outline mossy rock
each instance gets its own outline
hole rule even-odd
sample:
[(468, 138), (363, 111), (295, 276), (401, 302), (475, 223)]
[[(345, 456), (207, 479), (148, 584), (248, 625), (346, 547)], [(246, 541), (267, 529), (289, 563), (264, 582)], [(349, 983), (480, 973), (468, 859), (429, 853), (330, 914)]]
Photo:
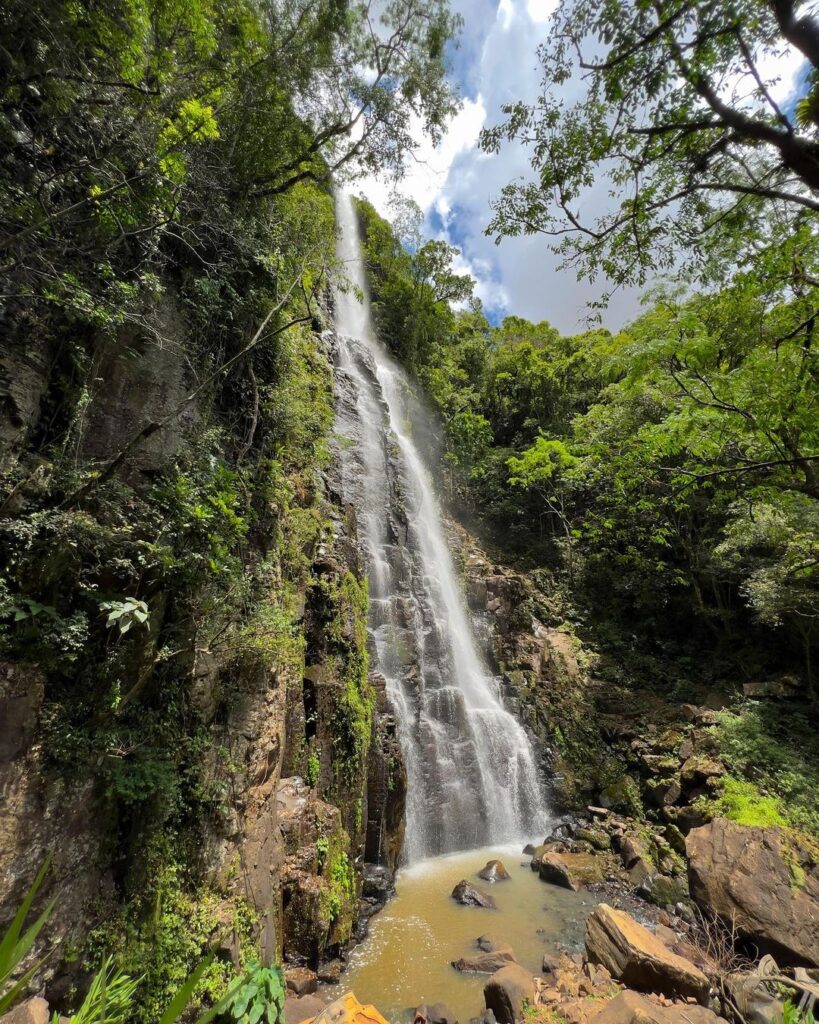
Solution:
[(674, 906), (678, 903), (688, 903), (690, 898), (687, 881), (684, 876), (676, 877), (665, 875), (653, 875), (645, 886), (649, 901), (659, 907)]
[(606, 851), (610, 849), (610, 839), (607, 833), (601, 830), (596, 830), (585, 828), (578, 828), (574, 834), (574, 838), (589, 844), (594, 848), (601, 851)]

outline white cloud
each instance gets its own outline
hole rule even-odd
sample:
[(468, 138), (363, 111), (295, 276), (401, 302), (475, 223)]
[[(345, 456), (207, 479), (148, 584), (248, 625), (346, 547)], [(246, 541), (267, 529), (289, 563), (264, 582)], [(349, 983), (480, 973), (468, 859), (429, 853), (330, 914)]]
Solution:
[[(461, 108), (451, 121), (441, 142), (435, 147), (423, 133), (420, 118), (414, 118), (413, 133), (419, 140), (413, 157), (407, 163), (406, 172), (397, 189), (401, 194), (415, 201), (424, 212), (428, 212), (447, 181), (453, 163), (460, 153), (474, 149), (481, 129), (484, 125), (486, 113), (482, 98), (478, 96), (475, 100), (466, 99)], [(389, 216), (389, 197), (395, 186), (392, 182), (374, 177), (368, 177), (361, 180), (359, 187), (383, 216)]]
[(557, 6), (557, 0), (527, 0), (526, 4), (526, 8), (529, 18), (536, 23), (546, 23), (549, 19)]
[[(558, 271), (559, 259), (550, 250), (546, 239), (538, 236), (504, 239), (498, 247), (484, 232), (491, 217), (490, 202), (509, 181), (531, 176), (528, 153), (521, 146), (505, 146), (497, 157), (481, 153), (477, 143), (480, 128), (500, 121), (502, 104), (515, 100), (533, 101), (542, 87), (535, 47), (546, 38), (546, 23), (558, 0), (450, 0), (452, 8), (463, 15), (465, 23), (457, 77), (469, 97), (437, 148), (423, 141), (398, 190), (416, 201), (429, 218), (428, 225), (443, 226), (441, 235), (463, 250), (458, 272), (470, 272), (477, 280), (476, 292), (487, 306), (498, 312), (509, 311), (536, 321), (546, 318), (566, 334), (586, 328), (590, 304), (605, 291), (605, 282), (580, 281), (572, 270)], [(791, 53), (761, 55), (760, 69), (765, 80), (779, 79), (770, 90), (780, 104), (790, 95), (802, 60)], [(616, 292), (603, 319), (614, 329), (631, 319), (640, 309), (638, 289)], [(393, 184), (367, 179), (360, 186), (384, 215), (389, 216), (388, 198)], [(591, 215), (607, 203), (608, 181), (602, 177), (586, 202), (585, 211)], [(749, 84), (736, 81), (723, 83), (724, 89), (748, 92)], [(572, 85), (566, 86), (566, 98), (571, 101)]]

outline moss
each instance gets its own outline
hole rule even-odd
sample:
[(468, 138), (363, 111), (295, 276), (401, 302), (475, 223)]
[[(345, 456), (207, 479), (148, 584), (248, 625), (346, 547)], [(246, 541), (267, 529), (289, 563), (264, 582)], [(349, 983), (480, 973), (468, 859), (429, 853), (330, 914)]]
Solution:
[(787, 822), (782, 810), (781, 802), (777, 798), (763, 794), (753, 783), (726, 775), (721, 781), (719, 792), (715, 801), (716, 813), (742, 825), (766, 827), (786, 826)]

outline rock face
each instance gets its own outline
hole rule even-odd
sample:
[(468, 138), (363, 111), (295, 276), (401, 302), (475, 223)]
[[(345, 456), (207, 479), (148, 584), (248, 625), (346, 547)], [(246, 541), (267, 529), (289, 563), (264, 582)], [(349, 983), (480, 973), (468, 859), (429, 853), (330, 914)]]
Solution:
[(490, 860), (478, 874), (478, 877), (491, 883), (504, 880), (509, 880), (510, 876), (503, 863), (499, 860)]
[(50, 1018), (48, 1002), (40, 997), (32, 997), (20, 1003), (7, 1013), (0, 1017), (0, 1024), (48, 1024)]
[(578, 887), (571, 875), (568, 865), (558, 853), (546, 853), (541, 857), (539, 869), (539, 877), (544, 881), (576, 892)]
[(516, 964), (512, 964), (503, 968), (493, 975), (484, 988), (485, 1007), (493, 1012), (498, 1024), (512, 1024), (523, 1019), (525, 1005), (533, 1003), (535, 991), (534, 981), (531, 975), (522, 967)]
[(488, 952), (482, 952), (473, 956), (451, 961), (452, 967), (461, 972), (468, 973), (474, 973), (493, 974), (510, 964), (517, 963), (514, 953), (510, 946), (499, 946)]
[(780, 964), (819, 964), (819, 869), (815, 856), (800, 842), (780, 830), (742, 826), (724, 819), (716, 819), (709, 824), (693, 830), (686, 840), (690, 891), (697, 903), (728, 921), (733, 920), (742, 937), (763, 952), (771, 953)]
[(594, 1019), (596, 1024), (718, 1024), (723, 1020), (710, 1010), (702, 1006), (691, 1005), (666, 1007), (653, 1002), (636, 992), (625, 990), (610, 1002)]
[(585, 938), (586, 950), (590, 961), (604, 966), (615, 978), (636, 989), (660, 993), (669, 996), (693, 997), (702, 1003), (708, 998), (709, 982), (705, 974), (689, 961), (669, 951), (659, 939), (627, 914), (601, 903), (588, 918)]
[(467, 880), (461, 880), (454, 888), (450, 896), (463, 906), (471, 906), (480, 907), (488, 909), (496, 909), (496, 904), (492, 897), (479, 891), (476, 887), (472, 886)]

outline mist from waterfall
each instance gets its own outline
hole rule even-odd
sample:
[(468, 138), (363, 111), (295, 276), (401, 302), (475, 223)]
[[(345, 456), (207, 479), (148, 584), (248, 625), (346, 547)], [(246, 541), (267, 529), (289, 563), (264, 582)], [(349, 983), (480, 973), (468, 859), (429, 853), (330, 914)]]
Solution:
[(479, 654), (445, 535), (440, 507), (419, 447), (428, 423), (403, 371), (386, 353), (373, 332), (356, 215), (351, 198), (342, 192), (335, 198), (339, 228), (338, 254), (351, 287), (336, 288), (337, 370), (337, 418), (344, 496), (356, 509), (360, 542), (364, 548), (369, 580), (372, 667), (384, 675), (408, 774), (407, 820), (404, 860), (409, 863), (431, 855), (541, 835), (548, 816), (530, 741), (520, 723), (502, 706), (498, 685)]

